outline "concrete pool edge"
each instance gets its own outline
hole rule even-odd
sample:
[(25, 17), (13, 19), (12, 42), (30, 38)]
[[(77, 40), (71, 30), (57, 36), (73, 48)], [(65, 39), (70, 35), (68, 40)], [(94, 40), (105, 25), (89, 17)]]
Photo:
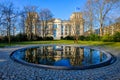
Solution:
[[(88, 66), (84, 66), (70, 67), (56, 66), (58, 67), (54, 66), (51, 66), (39, 64), (40, 65), (37, 64), (29, 63), (25, 61), (21, 60), (19, 60), (13, 57), (12, 55), (17, 51), (22, 50), (28, 48), (38, 47), (38, 45), (34, 46), (31, 46), (18, 49), (13, 51), (10, 55), (10, 57), (12, 60), (25, 65), (35, 67), (47, 69), (52, 69), (65, 70), (79, 70), (90, 69), (102, 67), (106, 66), (115, 62), (116, 58), (110, 53), (99, 49), (97, 48), (93, 48), (89, 46), (85, 46), (75, 45), (73, 45), (79, 47), (77, 46), (82, 47), (93, 49), (98, 50), (99, 50), (103, 52), (107, 55), (107, 59), (99, 64), (90, 65)], [(69, 46), (74, 46), (72, 45), (66, 45)], [(52, 45), (56, 45), (54, 44), (49, 44)], [(46, 45), (47, 47), (47, 44)]]

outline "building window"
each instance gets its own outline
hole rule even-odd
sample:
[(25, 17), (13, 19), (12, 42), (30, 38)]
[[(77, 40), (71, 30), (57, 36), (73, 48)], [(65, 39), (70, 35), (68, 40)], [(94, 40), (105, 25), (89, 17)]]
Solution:
[(65, 31), (65, 35), (67, 35), (67, 31)]
[(53, 27), (55, 30), (57, 28), (57, 24), (54, 24)]
[(61, 26), (61, 35), (63, 35), (63, 26)]
[(56, 30), (53, 30), (53, 36), (56, 37)]
[(61, 35), (63, 35), (63, 32), (61, 32)]

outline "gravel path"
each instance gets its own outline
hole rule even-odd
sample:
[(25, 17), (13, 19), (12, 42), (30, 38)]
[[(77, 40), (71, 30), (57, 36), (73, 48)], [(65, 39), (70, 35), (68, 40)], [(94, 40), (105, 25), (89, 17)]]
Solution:
[(11, 60), (9, 56), (11, 52), (20, 48), (25, 47), (23, 46), (16, 46), (18, 47), (14, 47), (0, 48), (0, 80), (120, 80), (120, 51), (119, 49), (100, 47), (93, 47), (95, 48), (99, 48), (106, 51), (110, 52), (117, 57), (117, 58), (116, 62), (108, 66), (103, 67), (99, 68), (84, 70), (61, 70), (45, 69), (32, 67), (28, 66), (15, 62), (12, 60)]

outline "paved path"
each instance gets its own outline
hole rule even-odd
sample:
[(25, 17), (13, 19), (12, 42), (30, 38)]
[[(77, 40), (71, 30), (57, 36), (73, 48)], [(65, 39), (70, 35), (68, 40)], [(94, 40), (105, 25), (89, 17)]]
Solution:
[[(16, 46), (18, 47), (6, 48), (0, 48), (0, 80), (120, 80), (120, 50), (116, 49), (110, 49), (108, 48), (96, 47), (110, 52), (117, 57), (117, 61), (115, 63), (108, 66), (103, 67), (99, 68), (84, 70), (61, 70), (45, 69), (32, 67), (28, 66), (15, 62), (12, 60), (11, 60), (9, 56), (11, 52), (22, 47), (23, 46)], [(96, 48), (95, 46), (94, 48)]]

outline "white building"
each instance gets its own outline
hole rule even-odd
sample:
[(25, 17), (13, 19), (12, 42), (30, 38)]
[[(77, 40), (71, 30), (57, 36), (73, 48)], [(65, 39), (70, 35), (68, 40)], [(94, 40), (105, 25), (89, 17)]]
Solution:
[[(74, 36), (76, 34), (80, 36), (81, 35), (83, 35), (84, 31), (84, 21), (82, 17), (82, 13), (78, 12), (73, 13), (70, 17), (70, 20), (63, 20), (55, 18), (55, 19), (47, 23), (47, 26), (44, 32), (43, 29), (43, 28), (41, 23), (40, 22), (37, 26), (37, 29), (32, 29), (34, 30), (38, 30), (36, 31), (32, 31), (35, 32), (36, 32), (37, 36), (38, 35), (43, 37), (44, 35), (49, 36), (51, 36), (55, 39), (61, 39), (62, 36), (63, 38), (67, 36)], [(34, 26), (33, 28), (35, 28)], [(32, 33), (34, 34), (35, 34), (35, 33)]]

